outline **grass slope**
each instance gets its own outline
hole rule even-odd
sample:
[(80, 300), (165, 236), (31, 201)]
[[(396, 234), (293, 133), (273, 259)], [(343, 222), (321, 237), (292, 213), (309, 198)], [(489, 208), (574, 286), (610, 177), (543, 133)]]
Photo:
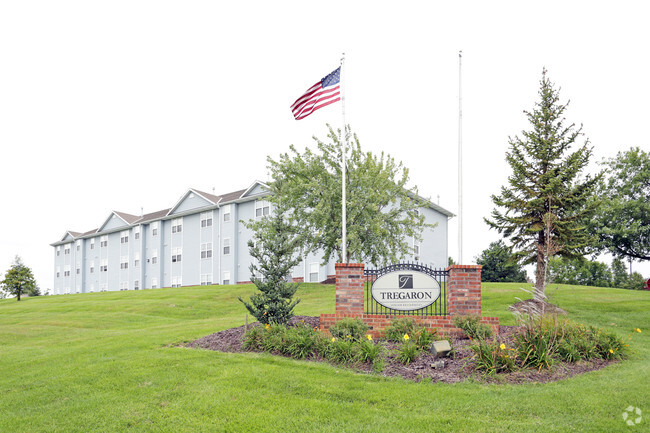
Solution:
[[(302, 362), (261, 354), (229, 354), (178, 347), (178, 343), (187, 342), (216, 331), (243, 324), (245, 311), (236, 296), (246, 297), (255, 290), (250, 286), (215, 286), (71, 295), (0, 301), (0, 432), (227, 432), (256, 431), (339, 432), (367, 431), (414, 432), (452, 431), (465, 432), (527, 431), (564, 432), (633, 431), (622, 420), (622, 412), (630, 405), (643, 409), (645, 418), (635, 429), (641, 431), (650, 423), (650, 339), (649, 318), (650, 292), (584, 287), (554, 286), (548, 290), (552, 300), (578, 321), (606, 328), (626, 338), (631, 334), (632, 358), (626, 362), (564, 381), (540, 385), (486, 385), (471, 381), (454, 385), (419, 383), (360, 374), (325, 364)], [(498, 316), (504, 325), (515, 323), (506, 306), (529, 296), (516, 284), (483, 283), (483, 315)], [(300, 288), (297, 314), (314, 315), (334, 312), (334, 287), (306, 284)], [(631, 333), (638, 326), (644, 333)]]

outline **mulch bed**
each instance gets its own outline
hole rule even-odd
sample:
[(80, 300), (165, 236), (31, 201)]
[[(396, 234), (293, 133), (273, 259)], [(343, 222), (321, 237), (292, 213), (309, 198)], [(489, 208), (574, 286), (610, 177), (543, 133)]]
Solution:
[[(567, 363), (563, 362), (555, 364), (551, 370), (524, 370), (488, 377), (474, 370), (471, 361), (473, 353), (469, 347), (472, 342), (466, 338), (452, 338), (453, 356), (448, 358), (444, 358), (444, 368), (433, 368), (432, 364), (439, 359), (427, 352), (422, 352), (414, 362), (404, 366), (392, 353), (387, 356), (384, 371), (378, 374), (389, 377), (398, 376), (410, 380), (418, 381), (429, 378), (433, 382), (454, 383), (461, 382), (470, 378), (484, 382), (511, 383), (543, 383), (561, 380), (583, 373), (600, 369), (615, 362), (611, 361), (599, 360), (589, 362)], [(189, 343), (185, 346), (193, 348), (200, 348), (224, 352), (241, 353), (246, 352), (242, 347), (242, 340), (245, 330), (244, 325), (215, 333)], [(502, 325), (498, 336), (499, 340), (510, 346), (519, 327)], [(320, 323), (320, 317), (302, 316), (294, 316), (289, 325), (304, 324), (311, 327), (318, 327)], [(371, 366), (366, 363), (348, 367), (357, 371), (371, 373)], [(386, 342), (388, 350), (397, 348), (396, 343)], [(323, 358), (311, 360), (327, 362)], [(247, 327), (259, 326), (257, 322)]]

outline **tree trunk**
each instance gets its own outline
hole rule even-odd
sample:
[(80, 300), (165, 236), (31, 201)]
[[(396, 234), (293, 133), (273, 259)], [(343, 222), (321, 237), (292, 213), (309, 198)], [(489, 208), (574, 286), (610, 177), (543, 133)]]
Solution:
[(19, 291), (21, 290), (17, 291), (17, 301), (20, 301), (21, 299), (21, 291)]
[(542, 230), (539, 235), (537, 247), (537, 256), (536, 279), (535, 289), (533, 299), (537, 301), (545, 301), (546, 268), (545, 241), (544, 233)]

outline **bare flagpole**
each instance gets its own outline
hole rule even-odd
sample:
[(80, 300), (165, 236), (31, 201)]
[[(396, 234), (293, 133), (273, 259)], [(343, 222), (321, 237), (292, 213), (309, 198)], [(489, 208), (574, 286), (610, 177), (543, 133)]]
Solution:
[(344, 82), (343, 76), (344, 68), (345, 53), (343, 52), (341, 60), (340, 82), (341, 92), (341, 99), (343, 128), (342, 132), (343, 138), (341, 145), (342, 147), (342, 164), (341, 168), (342, 174), (342, 263), (347, 263), (347, 232), (346, 197), (346, 162), (347, 140), (345, 116), (345, 105)]
[(462, 66), (462, 50), (458, 52), (459, 60), (459, 109), (458, 132), (458, 263), (463, 265), (463, 212), (462, 208), (463, 206), (462, 191), (463, 187), (462, 176), (462, 91), (461, 82), (462, 74), (461, 76)]

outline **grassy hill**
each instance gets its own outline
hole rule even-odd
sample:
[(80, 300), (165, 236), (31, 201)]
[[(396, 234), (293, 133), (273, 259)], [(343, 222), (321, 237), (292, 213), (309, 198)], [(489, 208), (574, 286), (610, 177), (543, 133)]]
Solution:
[[(487, 385), (471, 381), (454, 385), (409, 382), (401, 379), (358, 374), (325, 364), (303, 362), (260, 354), (229, 354), (178, 347), (180, 343), (244, 323), (245, 311), (236, 296), (246, 297), (255, 290), (250, 286), (213, 286), (57, 296), (0, 301), (0, 432), (233, 432), (248, 431), (345, 432), (522, 431), (567, 432), (642, 431), (650, 424), (650, 292), (586, 287), (552, 286), (548, 292), (552, 301), (568, 312), (574, 320), (608, 329), (623, 337), (631, 336), (632, 358), (622, 363), (556, 383), (517, 385)], [(516, 284), (483, 283), (483, 315), (498, 316), (503, 324), (515, 324), (506, 306), (529, 296)], [(298, 315), (315, 315), (334, 312), (334, 286), (304, 284), (299, 291)], [(639, 426), (627, 427), (621, 415), (629, 405), (643, 409), (645, 418)], [(641, 328), (643, 333), (632, 333), (632, 328)]]

